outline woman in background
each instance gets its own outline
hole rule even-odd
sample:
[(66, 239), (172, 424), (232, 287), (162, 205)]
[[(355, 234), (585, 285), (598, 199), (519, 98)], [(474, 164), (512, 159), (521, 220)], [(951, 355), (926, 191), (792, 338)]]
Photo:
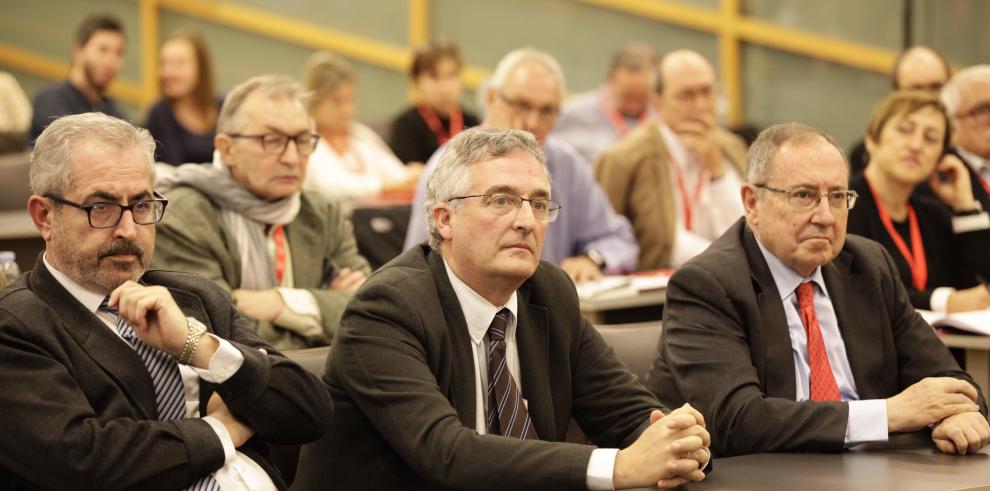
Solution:
[(410, 76), (417, 94), (418, 103), (398, 116), (392, 125), (389, 144), (399, 159), (408, 164), (412, 162), (426, 163), (437, 148), (462, 130), (479, 124), (477, 117), (464, 111), (460, 105), (462, 90), (461, 76), (462, 62), (457, 46), (448, 41), (432, 41), (415, 50)]
[(209, 162), (213, 161), (214, 139), (217, 119), (221, 102), (216, 95), (210, 57), (204, 41), (199, 35), (188, 33), (179, 33), (171, 36), (162, 44), (159, 55), (159, 82), (162, 97), (151, 109), (145, 126), (157, 142), (156, 160), (174, 165)]
[(305, 187), (336, 198), (348, 205), (388, 192), (412, 192), (422, 170), (422, 166), (406, 167), (398, 160), (381, 138), (370, 128), (354, 120), (357, 101), (357, 80), (352, 68), (343, 60), (327, 52), (316, 52), (308, 59), (303, 77), (303, 85), (311, 94), (309, 109), (320, 139), (308, 163)]
[(849, 211), (848, 231), (878, 241), (889, 252), (907, 289), (911, 303), (917, 308), (942, 312), (952, 312), (990, 308), (990, 290), (980, 282), (990, 275), (990, 217), (980, 209), (973, 196), (968, 173), (959, 159), (945, 153), (949, 140), (948, 118), (943, 105), (935, 96), (921, 92), (893, 92), (875, 107), (868, 125), (865, 143), (870, 158), (863, 175), (852, 180), (849, 187), (860, 195), (855, 208)]

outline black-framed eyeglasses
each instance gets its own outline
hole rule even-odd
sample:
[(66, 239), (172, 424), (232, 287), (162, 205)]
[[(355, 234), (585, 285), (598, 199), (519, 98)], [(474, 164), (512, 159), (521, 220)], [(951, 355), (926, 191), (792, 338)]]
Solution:
[(980, 104), (966, 112), (957, 114), (957, 117), (961, 119), (974, 118), (982, 122), (990, 122), (990, 101), (987, 101)]
[(547, 106), (536, 106), (532, 105), (526, 101), (510, 97), (500, 90), (497, 90), (496, 93), (515, 113), (525, 115), (529, 114), (530, 112), (535, 111), (540, 119), (545, 120), (549, 120), (557, 116), (559, 112), (559, 106), (555, 105)]
[(128, 205), (104, 202), (83, 205), (63, 198), (50, 193), (45, 193), (44, 196), (57, 203), (66, 205), (83, 210), (87, 213), (89, 223), (92, 228), (102, 229), (115, 227), (119, 222), (125, 210), (131, 212), (134, 222), (140, 225), (151, 225), (160, 222), (163, 217), (168, 200), (156, 191), (152, 193), (155, 199), (138, 200)]
[(829, 206), (834, 209), (841, 209), (848, 210), (853, 208), (858, 197), (858, 193), (851, 190), (835, 190), (824, 193), (820, 193), (816, 190), (805, 188), (798, 188), (791, 190), (780, 189), (768, 186), (764, 184), (755, 184), (754, 186), (758, 188), (786, 195), (787, 200), (790, 205), (799, 209), (807, 209), (815, 207), (819, 204), (822, 197), (827, 197)]
[(265, 153), (271, 155), (281, 155), (286, 151), (289, 141), (293, 141), (299, 154), (306, 155), (311, 154), (315, 149), (320, 135), (310, 133), (298, 135), (294, 137), (284, 134), (275, 132), (261, 134), (251, 134), (229, 133), (228, 136), (235, 138), (239, 138), (254, 139), (259, 141)]
[(506, 193), (490, 193), (488, 194), (459, 196), (450, 198), (446, 201), (452, 201), (471, 198), (482, 198), (482, 203), (498, 215), (507, 215), (510, 211), (521, 209), (522, 203), (529, 202), (534, 217), (541, 221), (548, 222), (552, 222), (556, 220), (562, 205), (554, 201), (543, 198), (524, 198), (517, 195)]

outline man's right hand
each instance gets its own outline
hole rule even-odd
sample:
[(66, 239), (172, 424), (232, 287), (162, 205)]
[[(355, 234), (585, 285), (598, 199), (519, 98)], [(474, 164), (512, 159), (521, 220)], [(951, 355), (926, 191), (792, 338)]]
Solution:
[(958, 290), (950, 294), (947, 301), (946, 309), (948, 313), (988, 309), (990, 306), (990, 289), (980, 284), (979, 286)]
[(929, 378), (917, 382), (900, 393), (886, 400), (887, 410), (888, 432), (907, 432), (916, 431), (939, 422), (948, 417), (961, 413), (979, 411), (977, 390), (965, 380), (949, 377)]
[(231, 438), (235, 448), (238, 448), (248, 441), (254, 434), (254, 430), (236, 418), (230, 411), (218, 393), (213, 393), (208, 401), (206, 415), (215, 418), (223, 424)]
[(340, 271), (328, 287), (330, 290), (349, 291), (355, 291), (364, 283), (367, 278), (363, 272), (344, 267)]
[(665, 416), (657, 410), (651, 416), (651, 424), (632, 445), (618, 452), (615, 462), (613, 474), (613, 484), (616, 489), (622, 489), (640, 487), (675, 487), (690, 481), (702, 481), (705, 477), (702, 467), (707, 462), (703, 457), (710, 456), (706, 450), (710, 443), (710, 436), (705, 428), (703, 415), (686, 403), (685, 405)]
[(236, 289), (232, 293), (238, 310), (243, 314), (249, 317), (269, 322), (274, 322), (286, 304), (276, 289), (260, 290)]

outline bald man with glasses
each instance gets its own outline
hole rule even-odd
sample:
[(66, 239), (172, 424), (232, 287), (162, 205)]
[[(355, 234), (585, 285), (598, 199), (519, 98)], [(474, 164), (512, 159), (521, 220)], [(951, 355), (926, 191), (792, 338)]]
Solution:
[(668, 286), (659, 354), (645, 384), (668, 406), (689, 402), (700, 410), (708, 423), (716, 456), (779, 451), (839, 451), (862, 442), (887, 440), (889, 434), (931, 429), (931, 439), (943, 453), (974, 453), (990, 441), (986, 402), (972, 378), (961, 370), (929, 325), (914, 311), (891, 257), (880, 244), (845, 233), (849, 211), (856, 203), (857, 193), (848, 189), (849, 169), (841, 151), (830, 136), (808, 126), (792, 123), (767, 128), (750, 148), (741, 196), (746, 215), (705, 251), (677, 271)]
[(187, 164), (174, 169), (160, 166), (160, 187), (172, 202), (171, 213), (160, 223), (154, 265), (161, 268), (193, 272), (211, 279), (231, 293), (240, 312), (250, 318), (264, 338), (281, 349), (302, 348), (330, 344), (346, 303), (371, 271), (367, 261), (358, 254), (353, 231), (339, 202), (302, 189), (309, 158), (319, 137), (313, 133), (313, 124), (302, 101), (302, 91), (296, 82), (278, 76), (260, 76), (249, 80), (234, 88), (227, 96), (218, 119), (215, 160), (212, 164)]

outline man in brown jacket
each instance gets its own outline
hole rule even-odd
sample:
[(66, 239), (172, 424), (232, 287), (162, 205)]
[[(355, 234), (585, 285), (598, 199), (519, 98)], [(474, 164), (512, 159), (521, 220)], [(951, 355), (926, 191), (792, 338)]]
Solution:
[(711, 63), (696, 51), (680, 50), (668, 54), (660, 61), (655, 106), (660, 115), (657, 121), (641, 126), (601, 156), (595, 166), (595, 173), (616, 211), (629, 219), (641, 250), (638, 265), (639, 270), (677, 266), (704, 250), (710, 242), (722, 234), (744, 212), (738, 193), (745, 162), (746, 147), (742, 140), (716, 125), (715, 103), (716, 95), (715, 73)]

